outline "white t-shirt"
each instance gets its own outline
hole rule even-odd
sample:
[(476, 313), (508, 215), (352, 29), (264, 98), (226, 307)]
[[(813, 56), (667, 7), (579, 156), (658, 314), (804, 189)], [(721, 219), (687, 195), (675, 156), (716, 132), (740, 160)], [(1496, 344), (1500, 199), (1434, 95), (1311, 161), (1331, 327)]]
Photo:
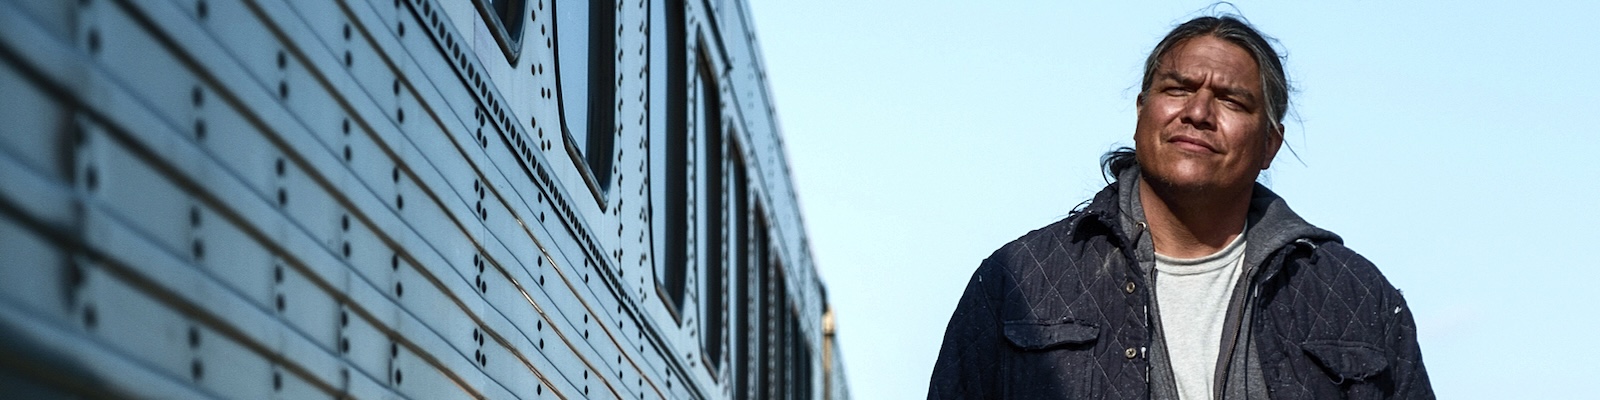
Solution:
[(1167, 350), (1180, 397), (1184, 400), (1213, 399), (1214, 381), (1222, 333), (1232, 293), (1243, 271), (1245, 240), (1242, 232), (1234, 241), (1215, 254), (1193, 259), (1172, 258), (1156, 253), (1156, 297)]

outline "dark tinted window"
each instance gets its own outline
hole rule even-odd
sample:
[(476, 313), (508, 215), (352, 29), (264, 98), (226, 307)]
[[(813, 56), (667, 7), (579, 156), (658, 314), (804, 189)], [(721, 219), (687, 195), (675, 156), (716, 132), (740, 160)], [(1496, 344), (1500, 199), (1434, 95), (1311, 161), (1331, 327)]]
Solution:
[(726, 178), (723, 173), (724, 158), (723, 136), (721, 130), (720, 95), (713, 71), (703, 52), (698, 70), (699, 74), (700, 140), (703, 145), (702, 175), (706, 182), (703, 202), (700, 200), (700, 214), (705, 216), (706, 237), (702, 239), (706, 246), (705, 291), (705, 349), (713, 370), (719, 367), (722, 353), (724, 299), (725, 295), (723, 284), (726, 271), (723, 264), (723, 257), (728, 248), (724, 233), (727, 221), (724, 217), (724, 182)]
[(615, 23), (615, 12), (609, 1), (559, 0), (554, 3), (555, 22), (557, 95), (559, 100), (562, 133), (567, 136), (568, 150), (574, 161), (587, 169), (593, 183), (601, 193), (609, 189), (614, 136), (615, 63), (611, 57), (615, 50), (615, 39), (611, 31)]
[(688, 165), (689, 155), (687, 119), (688, 115), (687, 72), (684, 9), (682, 0), (666, 0), (662, 8), (660, 49), (665, 56), (664, 71), (653, 71), (651, 80), (663, 83), (665, 97), (658, 97), (665, 109), (665, 127), (661, 130), (665, 140), (661, 144), (662, 158), (658, 161), (662, 167), (660, 201), (662, 208), (655, 215), (661, 220), (662, 248), (658, 259), (662, 267), (658, 277), (670, 309), (680, 312), (684, 299), (688, 262), (686, 237), (691, 234), (688, 222)]
[(523, 28), (526, 17), (526, 0), (477, 0), (476, 4), (486, 23), (510, 62), (515, 63), (520, 52), (523, 32)]

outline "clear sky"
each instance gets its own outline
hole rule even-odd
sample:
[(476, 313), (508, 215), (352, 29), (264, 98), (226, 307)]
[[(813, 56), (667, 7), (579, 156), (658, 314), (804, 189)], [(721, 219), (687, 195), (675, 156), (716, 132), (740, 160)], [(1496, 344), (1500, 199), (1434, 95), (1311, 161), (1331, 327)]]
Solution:
[[(1240, 2), (1235, 8), (1285, 48), (1298, 122), (1289, 122), (1288, 143), (1299, 155), (1282, 152), (1265, 181), (1308, 221), (1343, 235), (1348, 245), (1373, 260), (1406, 296), (1417, 316), (1425, 362), (1440, 398), (1593, 398), (1600, 367), (1600, 265), (1591, 251), (1600, 246), (1600, 160), (1600, 3), (1575, 1), (1475, 3), (1436, 1)], [(860, 399), (921, 399), (952, 307), (977, 264), (998, 246), (1057, 220), (1104, 185), (1097, 168), (1098, 155), (1115, 145), (1130, 144), (1142, 58), (1167, 30), (1207, 8), (1209, 1), (1072, 5), (1060, 1), (749, 0), (817, 263), (838, 315), (840, 341), (853, 394)]]

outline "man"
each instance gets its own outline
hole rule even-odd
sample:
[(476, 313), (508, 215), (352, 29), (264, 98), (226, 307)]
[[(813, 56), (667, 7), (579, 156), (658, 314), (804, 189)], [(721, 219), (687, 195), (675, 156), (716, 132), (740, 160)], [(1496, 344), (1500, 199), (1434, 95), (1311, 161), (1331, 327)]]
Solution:
[(1149, 54), (1138, 100), (1134, 147), (1108, 152), (1101, 164), (1115, 181), (1066, 219), (1030, 233), (1002, 247), (978, 267), (951, 319), (931, 380), (929, 398), (1081, 398), (1234, 399), (1433, 398), (1421, 357), (1412, 315), (1401, 295), (1370, 262), (1343, 245), (1339, 236), (1303, 221), (1274, 193), (1254, 181), (1271, 164), (1281, 145), (1289, 89), (1278, 54), (1266, 39), (1245, 22), (1226, 16), (1196, 18), (1175, 28)]

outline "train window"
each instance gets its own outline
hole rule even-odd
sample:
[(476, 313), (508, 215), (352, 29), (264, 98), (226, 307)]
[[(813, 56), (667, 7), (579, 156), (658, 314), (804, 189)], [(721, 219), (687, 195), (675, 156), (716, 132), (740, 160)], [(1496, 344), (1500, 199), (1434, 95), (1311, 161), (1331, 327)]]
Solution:
[(725, 292), (723, 284), (726, 273), (723, 263), (723, 258), (729, 248), (724, 234), (727, 220), (724, 216), (724, 183), (727, 178), (723, 173), (724, 159), (723, 133), (721, 128), (720, 95), (716, 79), (708, 58), (701, 52), (696, 84), (699, 94), (697, 103), (700, 119), (698, 126), (699, 141), (703, 146), (704, 159), (701, 163), (701, 176), (705, 177), (704, 193), (699, 205), (699, 214), (704, 216), (706, 231), (704, 238), (706, 259), (705, 278), (705, 341), (704, 345), (710, 368), (714, 371), (719, 368), (722, 355), (721, 344), (723, 339)]
[(652, 176), (661, 178), (651, 180), (653, 234), (659, 247), (655, 249), (657, 284), (663, 300), (674, 314), (680, 313), (684, 299), (688, 262), (688, 237), (691, 233), (688, 218), (688, 173), (689, 151), (688, 140), (687, 43), (685, 39), (686, 25), (683, 0), (666, 0), (663, 7), (652, 7), (651, 30), (658, 33), (650, 35), (650, 104), (660, 105), (661, 112), (650, 112), (651, 158)]
[(615, 37), (611, 33), (616, 14), (609, 1), (592, 0), (558, 0), (553, 3), (555, 17), (554, 30), (558, 105), (562, 132), (566, 140), (566, 149), (575, 164), (579, 165), (587, 184), (599, 199), (609, 190), (611, 166), (614, 148), (614, 131), (615, 63), (611, 58), (615, 51)]
[(524, 22), (527, 9), (525, 0), (475, 0), (476, 5), (486, 24), (510, 62), (515, 64), (521, 49)]
[[(749, 325), (753, 319), (750, 315), (750, 286), (752, 251), (751, 240), (752, 232), (749, 215), (750, 205), (746, 173), (737, 141), (730, 141), (730, 172), (733, 188), (730, 192), (730, 213), (733, 220), (729, 234), (733, 239), (734, 246), (731, 259), (735, 260), (732, 270), (735, 282), (731, 289), (733, 301), (733, 308), (731, 312), (733, 332), (732, 359), (735, 398), (741, 399), (748, 395), (749, 350), (748, 346), (750, 334)], [(736, 138), (736, 133), (729, 136)]]
[(797, 310), (795, 314), (791, 314), (791, 324), (793, 328), (790, 330), (791, 352), (793, 362), (788, 366), (791, 370), (790, 391), (792, 399), (804, 399), (811, 398), (812, 391), (811, 387), (812, 375), (812, 353), (805, 339)]
[[(764, 265), (766, 277), (762, 320), (764, 325), (760, 343), (763, 359), (758, 387), (765, 392), (762, 398), (775, 399), (784, 398), (786, 385), (784, 370), (790, 356), (786, 354), (789, 324), (787, 318), (789, 306), (786, 278), (782, 264), (770, 252), (765, 259)], [(767, 248), (768, 253), (773, 249)]]

